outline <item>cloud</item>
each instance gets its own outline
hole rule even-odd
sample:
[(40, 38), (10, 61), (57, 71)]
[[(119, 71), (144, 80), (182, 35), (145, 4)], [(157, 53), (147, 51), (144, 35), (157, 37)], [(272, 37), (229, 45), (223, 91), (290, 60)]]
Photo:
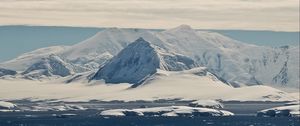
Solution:
[(231, 29), (251, 29), (299, 31), (299, 0), (212, 0), (208, 1), (204, 0), (123, 0), (53, 0), (2, 0), (0, 3), (0, 24), (19, 24), (42, 25), (62, 25), (85, 26), (95, 26), (99, 27), (103, 26), (128, 27), (159, 28), (170, 28), (184, 23), (191, 25), (195, 28)]

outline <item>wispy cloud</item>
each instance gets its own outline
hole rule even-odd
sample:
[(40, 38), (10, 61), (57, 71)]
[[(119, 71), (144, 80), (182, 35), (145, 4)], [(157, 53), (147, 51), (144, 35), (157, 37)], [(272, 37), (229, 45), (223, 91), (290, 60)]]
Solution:
[(265, 29), (274, 30), (299, 31), (299, 0), (214, 0), (207, 1), (205, 0), (50, 0), (2, 0), (0, 3), (0, 24), (4, 25), (9, 24), (51, 25), (93, 26), (133, 27), (154, 28), (168, 28), (183, 24), (187, 24), (191, 25), (195, 28), (235, 29)]

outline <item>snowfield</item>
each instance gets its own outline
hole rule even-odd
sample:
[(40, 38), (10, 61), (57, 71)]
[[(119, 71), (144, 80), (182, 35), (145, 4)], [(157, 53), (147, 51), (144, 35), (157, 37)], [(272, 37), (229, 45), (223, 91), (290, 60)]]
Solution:
[[(73, 71), (77, 74), (87, 70), (96, 71), (100, 74), (96, 79), (106, 79), (106, 81), (113, 83), (138, 83), (140, 79), (129, 77), (129, 80), (119, 77), (123, 75), (134, 75), (134, 71), (141, 66), (152, 68), (158, 68), (150, 65), (158, 63), (169, 71), (187, 69), (200, 66), (205, 67), (213, 74), (222, 80), (235, 87), (258, 85), (266, 85), (278, 88), (299, 88), (299, 45), (294, 46), (268, 47), (254, 45), (243, 43), (217, 33), (206, 31), (198, 31), (193, 29), (187, 25), (182, 25), (175, 28), (169, 29), (162, 31), (158, 31), (128, 28), (129, 29), (115, 28), (108, 28), (99, 32), (90, 38), (77, 44), (69, 46), (57, 46), (38, 49), (24, 54), (12, 60), (0, 63), (0, 67), (20, 72), (23, 72), (31, 66), (35, 69), (39, 63), (46, 65), (55, 65), (50, 58), (46, 63), (42, 59), (54, 55), (59, 57), (55, 59), (62, 59), (60, 67), (73, 68), (61, 71), (54, 69), (54, 74), (50, 67), (43, 67), (44, 70), (30, 69), (38, 71), (28, 71), (35, 76), (38, 80), (41, 74), (41, 76), (50, 72), (49, 76), (64, 75), (68, 75), (61, 72)], [(140, 38), (152, 44), (148, 47), (142, 44), (133, 48), (128, 48), (134, 42)], [(109, 76), (119, 70), (117, 63), (123, 63), (124, 68), (120, 69), (121, 73), (113, 77)], [(142, 62), (147, 60), (152, 55), (157, 55), (153, 62)], [(145, 53), (140, 47), (147, 47), (152, 53)], [(131, 55), (119, 54), (124, 51)], [(125, 69), (132, 67), (129, 65), (137, 65), (132, 69)], [(103, 71), (98, 69), (103, 66), (105, 66)], [(73, 67), (61, 66), (68, 64)], [(160, 48), (150, 48), (155, 46)], [(150, 73), (154, 73), (151, 69)]]
[[(44, 101), (87, 102), (92, 100), (105, 101), (144, 101), (167, 100), (179, 100), (194, 101), (189, 108), (180, 107), (163, 115), (166, 116), (175, 116), (184, 110), (194, 111), (194, 107), (222, 108), (222, 104), (215, 101), (267, 101), (278, 102), (299, 100), (299, 90), (295, 90), (299, 87), (299, 46), (284, 46), (276, 48), (257, 46), (243, 43), (213, 32), (199, 32), (186, 25), (182, 25), (178, 27), (162, 31), (155, 31), (136, 29), (129, 29), (109, 28), (80, 43), (70, 46), (56, 46), (39, 49), (22, 55), (14, 59), (0, 64), (0, 85), (0, 100), (7, 101), (17, 100)], [(41, 105), (31, 109), (39, 111), (54, 110), (60, 111), (67, 110), (81, 110), (85, 108), (66, 106), (53, 106)], [(123, 110), (111, 110), (116, 115), (122, 115)], [(278, 87), (288, 90), (293, 89), (296, 93), (281, 91)], [(137, 115), (142, 115), (146, 110), (135, 111)]]
[(62, 81), (33, 81), (21, 79), (22, 80), (0, 80), (0, 88), (1, 86), (0, 97), (1, 100), (18, 100), (22, 99), (39, 100), (46, 100), (55, 99), (58, 101), (83, 101), (96, 100), (109, 101), (114, 100), (133, 101), (140, 100), (151, 101), (161, 99), (171, 99), (194, 100), (212, 100), (235, 101), (293, 101), (298, 100), (294, 97), (289, 95), (289, 94), (271, 87), (261, 85), (235, 88), (225, 84), (214, 76), (210, 74), (198, 76), (197, 74), (204, 72), (200, 68), (198, 69), (175, 72), (166, 71), (160, 70), (142, 85), (135, 88), (130, 87), (133, 85), (127, 83), (117, 84), (105, 84), (103, 80), (99, 80), (88, 83), (79, 81), (67, 84)]

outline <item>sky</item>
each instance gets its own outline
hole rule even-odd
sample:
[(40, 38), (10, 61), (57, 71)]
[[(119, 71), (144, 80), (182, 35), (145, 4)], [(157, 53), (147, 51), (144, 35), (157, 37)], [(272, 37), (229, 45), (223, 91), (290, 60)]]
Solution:
[(207, 29), (226, 29), (263, 30), (286, 31), (299, 31), (299, 0), (0, 0), (0, 25), (35, 25), (58, 26), (83, 26), (96, 27), (151, 28), (168, 28), (175, 27), (181, 24), (186, 24), (190, 25), (194, 28)]

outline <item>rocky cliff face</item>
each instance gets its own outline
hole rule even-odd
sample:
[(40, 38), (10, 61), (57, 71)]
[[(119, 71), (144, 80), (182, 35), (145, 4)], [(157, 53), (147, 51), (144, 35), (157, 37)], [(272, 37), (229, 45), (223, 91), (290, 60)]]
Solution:
[(17, 73), (17, 72), (12, 70), (1, 68), (0, 69), (0, 77), (7, 75), (16, 75)]

